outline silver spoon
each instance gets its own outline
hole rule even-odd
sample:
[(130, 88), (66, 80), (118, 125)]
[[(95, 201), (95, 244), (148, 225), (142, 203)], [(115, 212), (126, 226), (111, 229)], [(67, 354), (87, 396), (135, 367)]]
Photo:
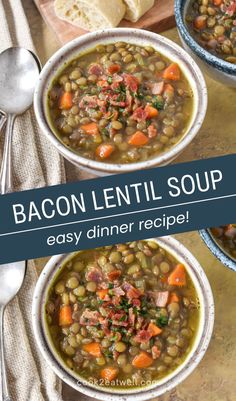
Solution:
[(7, 119), (5, 114), (1, 111), (0, 112), (0, 135), (1, 133), (1, 132), (4, 126)]
[(26, 49), (18, 47), (13, 47), (6, 50), (0, 54), (0, 94), (0, 108), (7, 116), (6, 133), (5, 140), (2, 163), (0, 174), (0, 191), (2, 195), (12, 190), (12, 168), (11, 151), (13, 131), (14, 121), (17, 116), (24, 113), (32, 104), (34, 91), (39, 75), (40, 69), (40, 63), (35, 54)]
[(9, 394), (6, 371), (4, 355), (4, 334), (3, 330), (4, 320), (4, 311), (7, 304), (13, 299), (20, 289), (24, 280), (25, 275), (26, 271), (26, 261), (0, 265), (0, 281), (1, 285), (0, 298), (0, 401), (11, 401)]

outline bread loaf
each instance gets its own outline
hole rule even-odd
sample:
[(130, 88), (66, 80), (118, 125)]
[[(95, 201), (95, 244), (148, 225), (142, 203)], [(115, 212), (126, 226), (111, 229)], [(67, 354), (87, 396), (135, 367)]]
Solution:
[(100, 29), (112, 28), (118, 25), (124, 16), (126, 11), (126, 8), (122, 0), (55, 0), (54, 3), (55, 13), (59, 18), (71, 23), (82, 28), (86, 30), (92, 31)]
[(127, 10), (124, 18), (130, 21), (135, 22), (151, 8), (152, 8), (155, 2), (155, 0), (124, 0), (125, 3), (127, 7)]

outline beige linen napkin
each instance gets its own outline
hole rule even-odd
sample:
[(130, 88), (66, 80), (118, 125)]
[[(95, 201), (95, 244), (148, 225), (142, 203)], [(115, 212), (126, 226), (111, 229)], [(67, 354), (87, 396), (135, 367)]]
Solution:
[[(41, 356), (35, 342), (32, 330), (31, 315), (31, 306), (34, 288), (37, 280), (36, 270), (34, 264), (30, 262), (24, 284), (19, 294), (6, 309), (5, 318), (5, 335), (6, 357), (10, 391), (13, 401), (61, 401), (61, 384)], [(59, 184), (65, 180), (64, 164), (57, 152), (46, 140), (38, 128), (32, 108), (22, 116), (18, 117), (15, 122), (13, 145), (14, 191), (50, 185)], [(29, 28), (20, 0), (1, 0), (0, 5), (0, 52), (11, 46), (22, 46), (34, 50)], [(0, 144), (1, 153), (3, 148), (3, 136), (1, 133)]]

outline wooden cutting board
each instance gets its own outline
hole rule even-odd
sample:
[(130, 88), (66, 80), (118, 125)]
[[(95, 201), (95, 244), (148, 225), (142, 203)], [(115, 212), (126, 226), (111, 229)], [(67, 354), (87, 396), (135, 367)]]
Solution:
[[(154, 32), (161, 32), (174, 26), (175, 25), (174, 10), (174, 0), (156, 0), (154, 7), (147, 12), (138, 22), (134, 23), (124, 20), (120, 24), (121, 27), (129, 27), (145, 29), (150, 30)], [(69, 23), (63, 21), (58, 18), (55, 14), (53, 4), (53, 0), (34, 0), (35, 3), (38, 9), (46, 23), (48, 25), (52, 28), (61, 44), (64, 44), (73, 39), (86, 33), (86, 31)]]

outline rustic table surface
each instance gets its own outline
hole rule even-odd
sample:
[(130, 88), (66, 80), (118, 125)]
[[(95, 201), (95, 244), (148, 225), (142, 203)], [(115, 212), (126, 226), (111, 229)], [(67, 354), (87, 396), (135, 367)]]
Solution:
[[(216, 308), (216, 316), (213, 337), (208, 350), (203, 360), (193, 374), (173, 391), (159, 398), (158, 401), (236, 401), (236, 382), (235, 378), (236, 364), (236, 302), (235, 298), (236, 290), (236, 274), (230, 271), (217, 261), (201, 240), (197, 232), (175, 235), (199, 260), (206, 272), (213, 290)], [(235, 107), (236, 91), (211, 80), (207, 77), (207, 83), (209, 91), (209, 107), (207, 117), (201, 130), (193, 142), (175, 162), (181, 162), (228, 154), (236, 151), (236, 111)], [(39, 56), (43, 64), (59, 47), (59, 44), (54, 36), (53, 32), (45, 25), (32, 0), (24, 0), (25, 10), (29, 19), (32, 36)], [(63, 385), (64, 401), (84, 401), (90, 399)], [(162, 34), (179, 43), (179, 38), (175, 28)], [(37, 261), (40, 270), (45, 263), (45, 258)], [(232, 172), (232, 180), (234, 172)]]

